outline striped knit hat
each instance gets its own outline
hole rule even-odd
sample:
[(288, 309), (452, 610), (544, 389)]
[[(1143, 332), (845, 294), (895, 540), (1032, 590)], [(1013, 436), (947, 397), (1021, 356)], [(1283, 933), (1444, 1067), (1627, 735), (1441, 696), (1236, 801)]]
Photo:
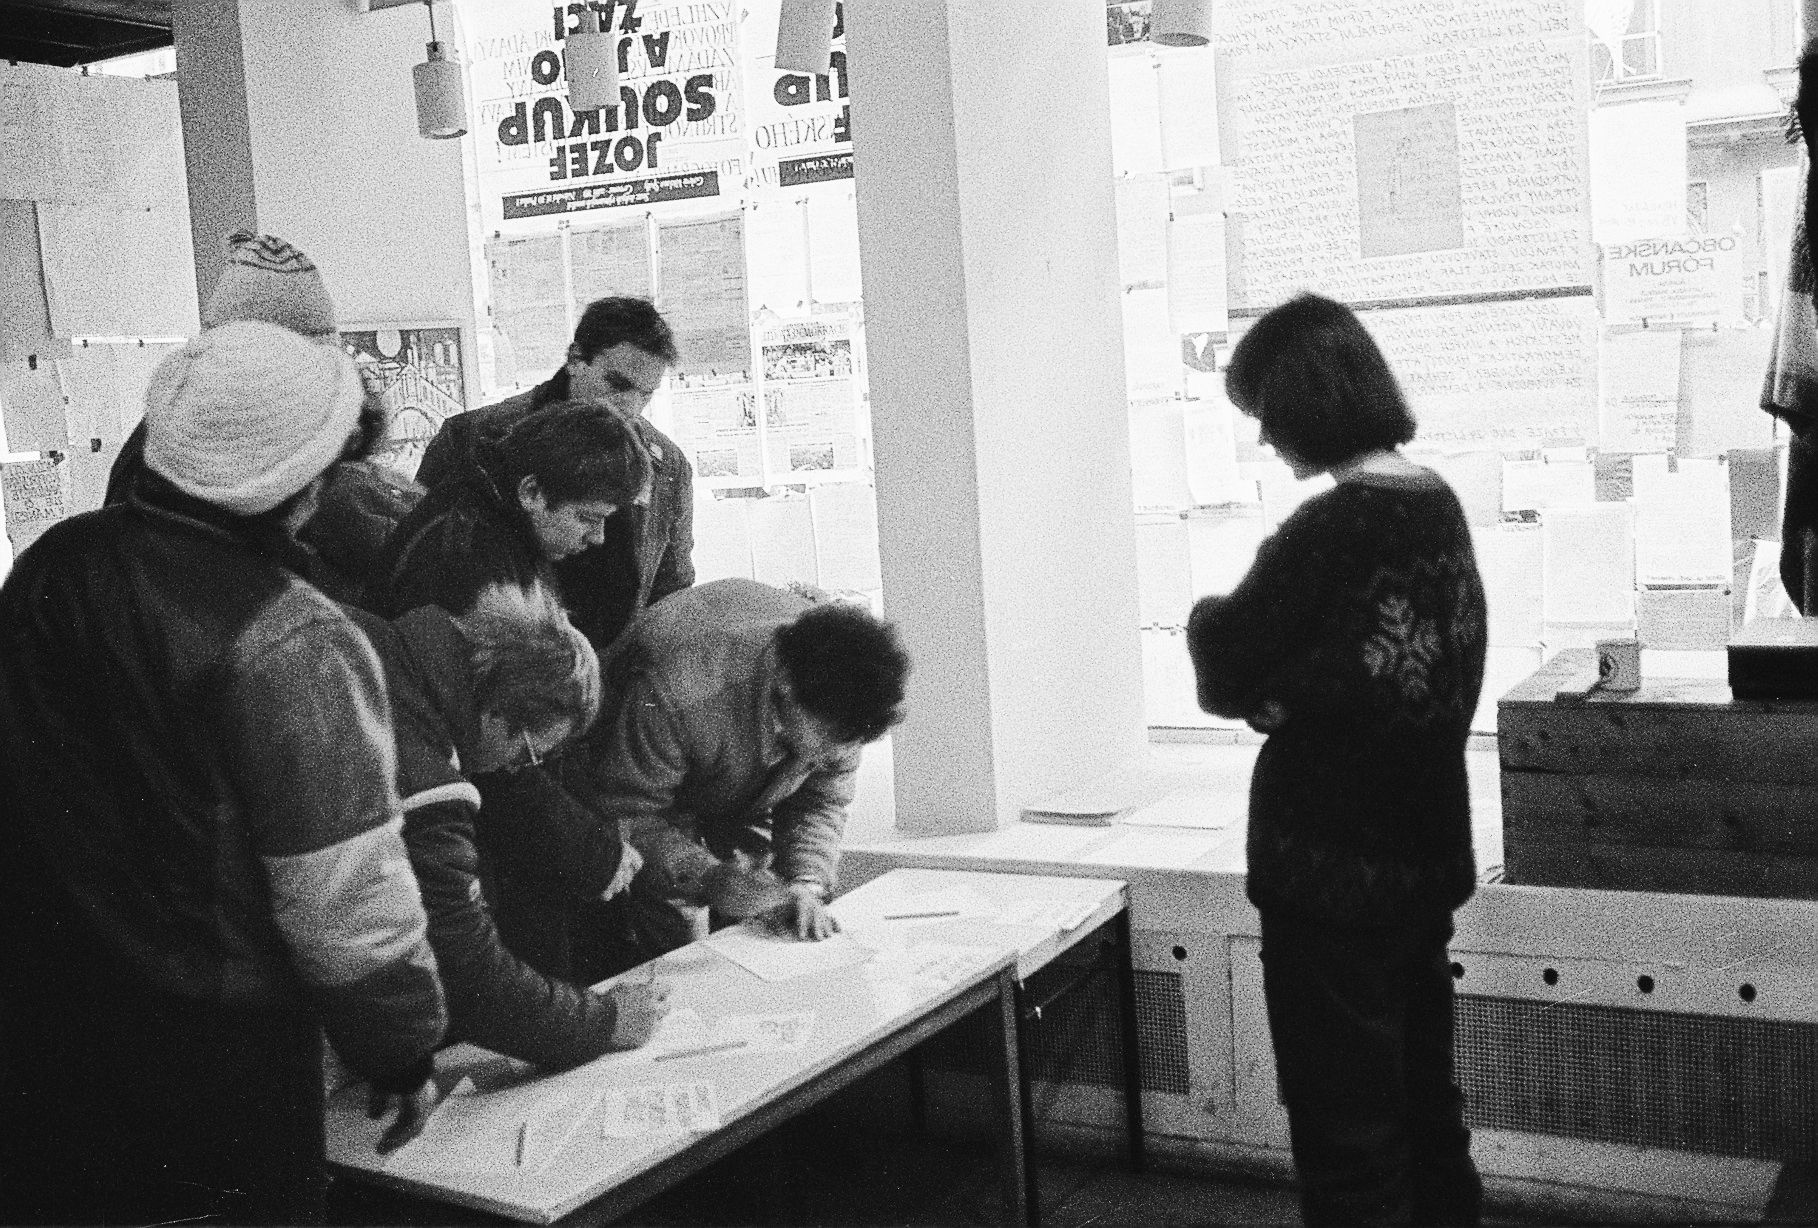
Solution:
[(203, 328), (212, 328), (232, 320), (261, 320), (309, 337), (332, 338), (337, 331), (335, 306), (314, 263), (292, 244), (273, 236), (240, 231), (228, 237), (227, 264), (202, 313)]

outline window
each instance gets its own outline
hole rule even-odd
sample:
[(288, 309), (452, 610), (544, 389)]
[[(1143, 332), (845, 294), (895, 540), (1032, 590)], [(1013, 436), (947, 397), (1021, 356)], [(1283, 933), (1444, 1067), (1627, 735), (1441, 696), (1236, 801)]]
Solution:
[(1587, 0), (1586, 21), (1593, 82), (1603, 85), (1660, 77), (1659, 0)]

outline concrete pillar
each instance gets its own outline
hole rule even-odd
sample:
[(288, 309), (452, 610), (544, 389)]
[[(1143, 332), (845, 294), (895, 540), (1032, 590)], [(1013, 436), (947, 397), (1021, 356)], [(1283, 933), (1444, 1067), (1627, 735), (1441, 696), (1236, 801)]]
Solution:
[(1142, 749), (1141, 657), (1103, 14), (1090, 5), (1036, 0), (941, 0), (918, 4), (873, 1), (845, 5), (885, 606), (904, 631), (915, 659), (910, 718), (894, 735), (897, 827), (912, 832), (986, 831), (1014, 817), (1026, 802), (1108, 771)]
[[(428, 10), (420, 4), (362, 13), (352, 0), (176, 0), (173, 17), (199, 295), (205, 301), (221, 272), (223, 235), (242, 227), (277, 235), (298, 245), (319, 265), (344, 323), (453, 323), (462, 327), (470, 390), (474, 373), (472, 268), (461, 140), (430, 141), (417, 135), (411, 68), (424, 58), (429, 31)], [(453, 16), (445, 3), (436, 7), (442, 39), (453, 44)]]

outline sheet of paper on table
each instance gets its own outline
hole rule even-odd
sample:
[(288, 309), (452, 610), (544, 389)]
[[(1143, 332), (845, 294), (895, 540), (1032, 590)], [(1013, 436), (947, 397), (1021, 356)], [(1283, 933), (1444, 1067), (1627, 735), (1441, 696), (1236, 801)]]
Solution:
[(493, 1092), (471, 1091), (472, 1083), (461, 1084), (434, 1109), (421, 1135), (387, 1158), (385, 1168), (398, 1172), (487, 1172), (535, 1174), (557, 1156), (596, 1107), (603, 1093), (597, 1072), (586, 1067)]
[(711, 1083), (696, 1081), (661, 1085), (646, 1085), (606, 1091), (601, 1103), (600, 1133), (603, 1138), (629, 1139), (642, 1136), (708, 1132), (719, 1129), (722, 1123), (715, 1087)]
[(1247, 804), (1247, 790), (1235, 794), (1224, 791), (1193, 789), (1182, 789), (1137, 809), (1126, 815), (1123, 821), (1127, 826), (1142, 826), (1211, 829), (1221, 829), (1242, 815)]
[(822, 941), (805, 941), (770, 930), (762, 921), (753, 921), (721, 930), (705, 940), (707, 945), (766, 981), (780, 981), (851, 966), (865, 961), (871, 954), (869, 949), (838, 933)]

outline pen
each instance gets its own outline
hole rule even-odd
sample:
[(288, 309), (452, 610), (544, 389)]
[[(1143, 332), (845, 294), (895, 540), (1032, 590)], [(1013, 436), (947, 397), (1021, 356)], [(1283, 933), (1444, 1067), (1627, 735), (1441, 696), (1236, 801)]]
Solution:
[(654, 1055), (654, 1060), (661, 1061), (693, 1057), (746, 1047), (749, 1041), (741, 1039), (703, 1047)]
[(960, 910), (943, 910), (909, 913), (885, 914), (884, 920), (899, 920), (961, 916)]
[(524, 1164), (527, 1138), (528, 1121), (520, 1124), (516, 1140), (516, 1165), (520, 1167)]

